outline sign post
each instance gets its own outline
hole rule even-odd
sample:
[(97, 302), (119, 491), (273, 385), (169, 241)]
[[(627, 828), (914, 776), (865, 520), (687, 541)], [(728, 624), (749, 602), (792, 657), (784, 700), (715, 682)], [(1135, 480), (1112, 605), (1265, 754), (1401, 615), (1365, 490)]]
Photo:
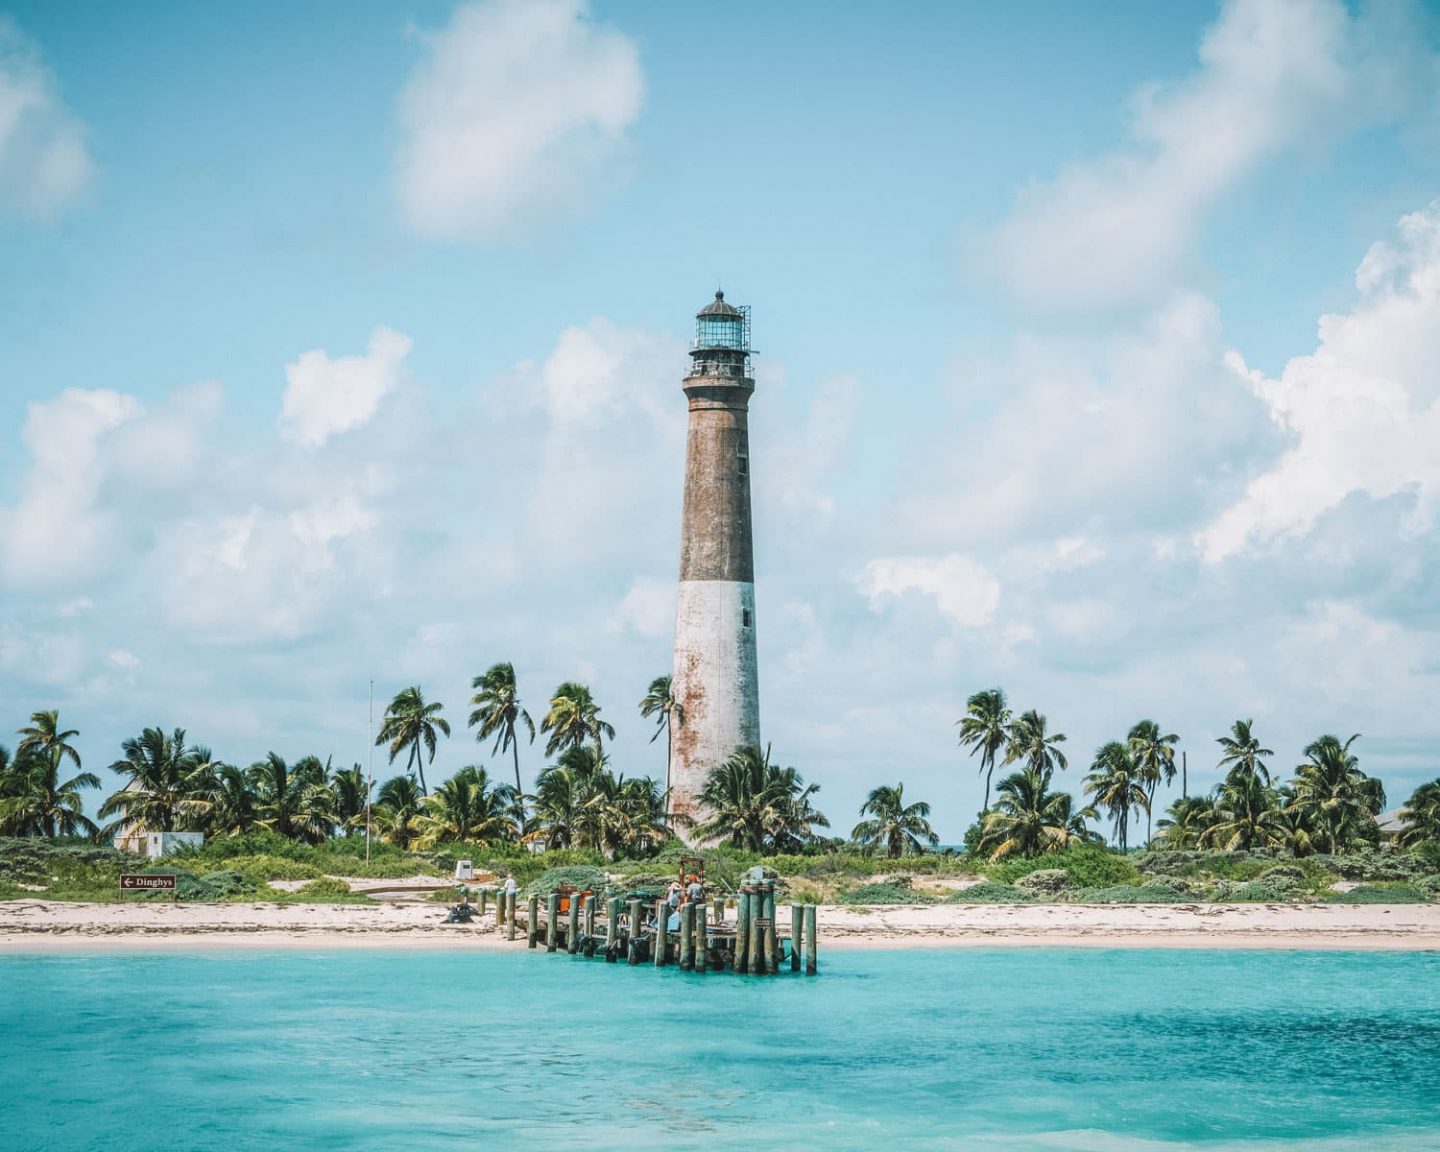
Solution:
[(177, 900), (177, 877), (173, 875), (121, 874), (119, 878), (119, 886), (122, 902), (125, 893), (131, 891), (170, 891), (173, 901)]

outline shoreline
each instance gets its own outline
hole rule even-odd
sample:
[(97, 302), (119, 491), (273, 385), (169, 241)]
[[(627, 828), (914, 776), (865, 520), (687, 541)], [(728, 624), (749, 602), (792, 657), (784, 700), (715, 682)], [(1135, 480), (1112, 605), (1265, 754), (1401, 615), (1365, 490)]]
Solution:
[[(819, 910), (821, 956), (827, 951), (1046, 947), (1352, 951), (1440, 951), (1440, 904), (1362, 905), (1248, 905), (1174, 904), (1170, 905), (962, 905), (822, 906)], [(187, 904), (84, 904), (31, 899), (0, 903), (0, 955), (110, 951), (202, 951), (220, 948), (319, 950), (323, 949), (526, 950), (523, 932), (511, 943), (490, 922), (442, 926), (443, 909), (428, 903), (386, 903), (363, 905)]]

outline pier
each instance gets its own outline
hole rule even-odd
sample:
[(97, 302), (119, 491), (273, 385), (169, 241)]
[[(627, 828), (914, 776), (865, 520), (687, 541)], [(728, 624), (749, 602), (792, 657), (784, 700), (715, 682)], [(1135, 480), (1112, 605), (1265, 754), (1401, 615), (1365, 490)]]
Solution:
[(722, 897), (700, 901), (683, 900), (673, 909), (666, 899), (648, 900), (578, 891), (530, 894), (521, 909), (519, 895), (481, 888), (476, 904), (483, 918), (493, 898), (493, 927), (514, 942), (523, 934), (528, 949), (635, 965), (676, 966), (682, 971), (703, 973), (729, 971), (753, 975), (776, 975), (783, 971), (818, 975), (817, 913), (815, 904), (790, 904), (784, 924), (779, 916), (773, 879), (743, 884), (735, 894), (733, 910)]

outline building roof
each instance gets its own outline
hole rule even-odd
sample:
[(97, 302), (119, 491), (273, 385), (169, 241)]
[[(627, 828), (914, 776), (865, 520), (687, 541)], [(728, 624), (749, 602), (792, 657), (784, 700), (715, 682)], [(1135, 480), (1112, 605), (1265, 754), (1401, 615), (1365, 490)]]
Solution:
[(1380, 814), (1376, 819), (1382, 834), (1393, 836), (1403, 831), (1410, 826), (1410, 822), (1408, 809), (1401, 807)]
[(717, 316), (726, 317), (739, 317), (743, 314), (739, 310), (724, 301), (723, 291), (717, 290), (715, 294), (715, 299), (698, 313), (697, 317)]

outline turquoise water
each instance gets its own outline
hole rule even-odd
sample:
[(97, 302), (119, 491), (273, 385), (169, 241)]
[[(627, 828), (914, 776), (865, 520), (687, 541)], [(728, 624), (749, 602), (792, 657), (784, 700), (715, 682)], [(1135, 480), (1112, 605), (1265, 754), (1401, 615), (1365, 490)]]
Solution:
[(706, 1149), (976, 1149), (999, 1150), (1440, 1149), (1440, 955), (1060, 950), (829, 953), (820, 978), (699, 976), (539, 954), (375, 951), (0, 956), (0, 1148), (26, 1152), (199, 1150)]

